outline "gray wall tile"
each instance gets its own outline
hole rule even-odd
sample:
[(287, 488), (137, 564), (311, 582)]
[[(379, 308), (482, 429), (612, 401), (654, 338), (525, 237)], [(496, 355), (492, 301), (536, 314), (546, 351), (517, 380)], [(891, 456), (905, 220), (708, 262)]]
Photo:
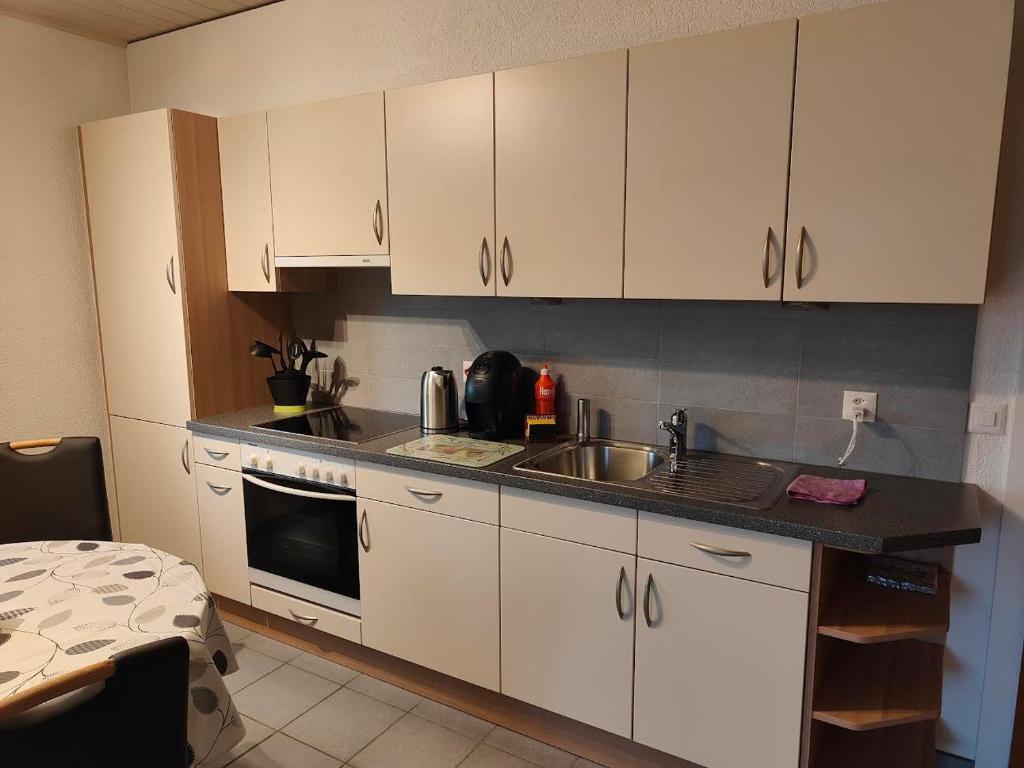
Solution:
[[(688, 424), (688, 447), (693, 449), (748, 456), (791, 461), (794, 456), (794, 446), (796, 419), (793, 415), (756, 413), (707, 408), (687, 408)], [(658, 418), (668, 420), (675, 409), (672, 405), (661, 404)], [(658, 443), (668, 445), (668, 433), (659, 429)]]

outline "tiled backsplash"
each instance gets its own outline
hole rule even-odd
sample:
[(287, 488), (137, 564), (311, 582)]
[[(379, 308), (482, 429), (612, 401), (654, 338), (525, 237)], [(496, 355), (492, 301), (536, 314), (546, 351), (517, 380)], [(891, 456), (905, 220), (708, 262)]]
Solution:
[(591, 398), (594, 434), (644, 442), (667, 442), (656, 423), (680, 405), (689, 409), (691, 442), (708, 450), (833, 465), (849, 439), (851, 424), (840, 419), (843, 389), (875, 391), (879, 394), (878, 422), (864, 425), (850, 467), (949, 480), (960, 480), (977, 310), (971, 306), (834, 305), (826, 310), (800, 310), (767, 303), (602, 300), (567, 300), (559, 304), (534, 304), (524, 299), (391, 296), (387, 269), (339, 270), (339, 291), (329, 295), (296, 294), (292, 301), (298, 333), (320, 339), (320, 349), (342, 360), (351, 383), (343, 402), (374, 408), (416, 412), (420, 373), (437, 363), (456, 370), (485, 349), (507, 349), (532, 369), (548, 361), (559, 384), (559, 410), (565, 432), (574, 428), (571, 404), (577, 396)]

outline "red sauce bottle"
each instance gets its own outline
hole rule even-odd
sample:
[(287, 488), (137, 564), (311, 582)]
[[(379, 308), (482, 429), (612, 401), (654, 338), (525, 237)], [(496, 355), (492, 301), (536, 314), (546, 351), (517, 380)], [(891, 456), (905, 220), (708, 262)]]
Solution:
[(535, 385), (535, 413), (539, 415), (549, 415), (555, 413), (556, 382), (549, 376), (549, 367), (546, 363), (541, 370), (540, 376)]

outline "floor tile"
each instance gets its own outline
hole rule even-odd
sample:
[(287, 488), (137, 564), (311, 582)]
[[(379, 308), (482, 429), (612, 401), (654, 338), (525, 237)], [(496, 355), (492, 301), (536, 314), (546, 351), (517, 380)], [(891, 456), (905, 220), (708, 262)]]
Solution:
[(424, 698), (416, 694), (367, 675), (360, 675), (346, 686), (358, 692), (369, 696), (406, 711), (410, 710)]
[(269, 657), (248, 648), (243, 647), (236, 650), (236, 657), (239, 666), (238, 670), (223, 677), (224, 682), (229, 693), (234, 694), (238, 692), (243, 688), (260, 679), (282, 665), (281, 661)]
[(443, 727), (412, 715), (406, 715), (353, 758), (349, 764), (355, 768), (454, 768), (472, 751), (476, 744), (474, 740)]
[(233, 645), (239, 642), (247, 636), (252, 633), (251, 630), (229, 622), (224, 621), (223, 626), (230, 642)]
[(243, 648), (248, 648), (275, 659), (285, 662), (291, 661), (304, 652), (300, 649), (256, 632), (252, 632), (242, 638), (238, 645)]
[(339, 762), (333, 758), (282, 734), (278, 733), (247, 752), (232, 764), (232, 768), (339, 768)]
[(246, 734), (242, 741), (230, 750), (214, 759), (205, 761), (200, 764), (200, 768), (221, 768), (268, 738), (275, 733), (273, 729), (241, 714), (241, 718), (246, 730)]
[(284, 732), (293, 737), (341, 760), (348, 760), (402, 717), (404, 713), (400, 710), (344, 687), (286, 726)]
[(599, 764), (585, 759), (585, 758), (579, 757), (573, 765), (572, 768), (604, 768)]
[(458, 768), (535, 768), (523, 759), (485, 744), (479, 744), (463, 762), (459, 764)]
[(483, 739), (495, 726), (491, 723), (430, 699), (424, 699), (410, 711), (414, 715), (443, 726), (476, 740)]
[(240, 712), (274, 728), (281, 728), (338, 689), (338, 685), (330, 681), (289, 665), (282, 665), (264, 677), (248, 686), (233, 697), (236, 707)]
[(349, 668), (314, 654), (304, 652), (292, 659), (289, 663), (299, 668), (330, 680), (340, 685), (344, 685), (357, 677), (359, 673)]
[(576, 759), (576, 756), (541, 742), (498, 726), (485, 740), (485, 743), (520, 757), (543, 768), (571, 768)]

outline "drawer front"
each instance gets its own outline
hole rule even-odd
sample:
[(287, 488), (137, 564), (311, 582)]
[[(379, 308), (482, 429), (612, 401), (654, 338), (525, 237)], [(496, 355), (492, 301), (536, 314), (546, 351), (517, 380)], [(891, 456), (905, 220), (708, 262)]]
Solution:
[(499, 486), (454, 478), (445, 478), (431, 473), (419, 472), (359, 462), (357, 466), (357, 493), (359, 497), (430, 511), (479, 522), (497, 525), (499, 518)]
[(285, 595), (254, 585), (251, 588), (252, 606), (302, 625), (311, 627), (352, 642), (361, 643), (361, 619), (299, 599)]
[(636, 554), (637, 510), (588, 502), (512, 488), (503, 487), (501, 491), (501, 523), (503, 527), (631, 554)]
[(806, 592), (809, 590), (812, 550), (811, 542), (714, 525), (642, 511), (639, 515), (638, 542), (638, 556), (650, 559)]
[(194, 457), (197, 463), (213, 466), (217, 466), (236, 471), (241, 471), (239, 442), (212, 438), (196, 434), (193, 438)]

